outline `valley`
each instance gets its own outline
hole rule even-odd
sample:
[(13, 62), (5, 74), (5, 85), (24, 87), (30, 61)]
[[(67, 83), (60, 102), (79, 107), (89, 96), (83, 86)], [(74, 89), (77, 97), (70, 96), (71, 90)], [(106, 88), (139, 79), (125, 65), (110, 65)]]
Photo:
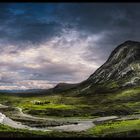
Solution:
[[(78, 137), (82, 137), (111, 136), (115, 136), (120, 134), (120, 136), (129, 134), (134, 133), (138, 133), (139, 129), (140, 129), (138, 125), (140, 121), (139, 119), (140, 117), (139, 110), (140, 112), (140, 104), (139, 100), (140, 96), (140, 87), (136, 87), (132, 89), (125, 89), (120, 92), (116, 92), (111, 94), (109, 93), (104, 94), (104, 93), (97, 94), (90, 96), (70, 96), (58, 94), (56, 95), (49, 95), (37, 97), (22, 97), (10, 95), (6, 95), (0, 94), (0, 101), (1, 105), (0, 108), (0, 112), (1, 112), (14, 121), (18, 122), (27, 127), (23, 129), (13, 128), (10, 127), (11, 130), (16, 129), (17, 132), (22, 131), (28, 131), (29, 134), (31, 130), (32, 135), (41, 136), (37, 134), (40, 130), (42, 135), (47, 137), (53, 133), (54, 138), (59, 132), (61, 137)], [(4, 129), (0, 129), (0, 133), (6, 130)], [(23, 137), (27, 135), (23, 134)], [(1, 127), (6, 127), (2, 125)], [(113, 126), (113, 131), (111, 131), (112, 129)]]

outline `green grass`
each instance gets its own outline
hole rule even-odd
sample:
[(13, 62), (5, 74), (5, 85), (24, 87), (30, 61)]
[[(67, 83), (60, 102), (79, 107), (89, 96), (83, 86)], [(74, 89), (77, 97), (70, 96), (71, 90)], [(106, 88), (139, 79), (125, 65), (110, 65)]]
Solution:
[(130, 98), (135, 97), (139, 95), (140, 95), (140, 89), (139, 88), (137, 89), (132, 89), (126, 90), (118, 94), (114, 97), (114, 99), (118, 99), (125, 100), (126, 98)]
[[(32, 115), (40, 116), (42, 117), (51, 116), (64, 117), (62, 116), (69, 117), (90, 117), (90, 111), (92, 108), (92, 106), (87, 104), (84, 98), (82, 97), (69, 97), (58, 95), (49, 96), (37, 97), (22, 97), (12, 96), (0, 95), (0, 103), (6, 105), (13, 107), (19, 107), (23, 109), (23, 112), (28, 113)], [(44, 104), (35, 104), (34, 101), (39, 101)], [(11, 113), (10, 114), (11, 116)]]
[(40, 131), (36, 131), (24, 129), (17, 129), (7, 126), (0, 124), (0, 137), (86, 137), (90, 136), (90, 135), (84, 132), (66, 132), (50, 131), (45, 131), (47, 132)]
[[(78, 96), (79, 97), (74, 96), (50, 95), (34, 97), (21, 97), (4, 95), (0, 94), (0, 103), (6, 105), (13, 107), (21, 107), (23, 110), (23, 112), (29, 114), (37, 116), (45, 117), (49, 116), (59, 118), (57, 117), (70, 118), (68, 117), (75, 118), (93, 118), (98, 116), (121, 115), (126, 115), (140, 112), (140, 100), (139, 102), (140, 96), (140, 87), (135, 87), (137, 88), (125, 89), (120, 91), (109, 93), (100, 93), (93, 94), (89, 97), (90, 96), (82, 96), (84, 97)], [(111, 122), (109, 123), (99, 125), (94, 128), (91, 129), (86, 132), (75, 133), (69, 132), (71, 133), (49, 132), (40, 132), (36, 131), (36, 132), (33, 131), (19, 130), (0, 125), (0, 135), (9, 132), (9, 134), (13, 135), (17, 133), (24, 136), (26, 135), (37, 136), (35, 135), (42, 136), (49, 136), (54, 137), (59, 135), (63, 137), (76, 136), (103, 136), (120, 134), (135, 131), (140, 132), (140, 120), (130, 120), (128, 121)], [(43, 104), (35, 104), (34, 102), (35, 100), (39, 101)], [(9, 116), (12, 115), (12, 110), (11, 112)], [(0, 111), (1, 113), (1, 108)]]
[[(47, 116), (68, 117), (90, 117), (99, 116), (118, 115), (122, 115), (131, 114), (136, 112), (140, 112), (140, 104), (138, 103), (140, 98), (140, 87), (135, 87), (137, 88), (126, 89), (112, 93), (99, 93), (101, 92), (94, 94), (93, 92), (92, 96), (65, 96), (58, 94), (60, 95), (50, 95), (34, 97), (21, 97), (4, 95), (0, 94), (0, 103), (3, 104), (8, 105), (12, 107), (21, 107), (23, 110), (23, 112), (31, 114), (31, 115), (42, 116), (46, 117)], [(39, 105), (33, 103), (35, 100), (39, 101), (43, 104), (39, 104)], [(46, 103), (44, 104), (45, 101)]]
[[(22, 108), (26, 113), (29, 113), (33, 115), (47, 116), (45, 115), (54, 116), (69, 116), (73, 117), (75, 113), (75, 116), (89, 116), (89, 112), (87, 115), (86, 112), (88, 110), (90, 110), (90, 105), (84, 104), (82, 99), (81, 98), (80, 96), (79, 98), (73, 97), (63, 97), (59, 95), (60, 96), (47, 96), (43, 98), (31, 98), (23, 99), (17, 106)], [(43, 104), (35, 104), (34, 101), (36, 100)], [(46, 104), (45, 102), (50, 102)]]
[(88, 130), (88, 133), (93, 135), (94, 136), (102, 136), (100, 137), (104, 136), (109, 135), (113, 136), (114, 133), (119, 133), (131, 131), (136, 130), (140, 130), (140, 120), (129, 120), (125, 121), (120, 121), (112, 122), (104, 124), (102, 124)]
[(1, 136), (8, 137), (43, 137), (103, 137), (110, 136), (108, 137), (118, 136), (116, 137), (123, 136), (127, 136), (129, 133), (130, 137), (133, 133), (133, 137), (134, 136), (138, 134), (139, 134), (140, 130), (140, 120), (129, 120), (125, 121), (115, 121), (117, 122), (110, 121), (110, 122), (98, 125), (95, 127), (91, 128), (88, 130), (84, 132), (64, 132), (52, 131), (46, 132), (38, 131), (34, 131), (22, 129), (18, 129), (12, 128), (11, 127), (0, 124), (0, 132)]
[[(40, 136), (49, 134), (50, 132), (36, 131), (30, 131), (26, 129), (18, 129), (14, 128), (4, 125), (0, 124), (0, 132), (2, 137), (2, 134), (5, 138), (6, 137), (12, 136), (13, 133), (15, 136), (22, 136), (20, 137), (25, 136), (30, 136), (28, 135), (35, 136), (33, 135), (37, 136)], [(7, 135), (4, 136), (3, 134), (5, 134), (7, 131)]]
[(49, 108), (56, 109), (75, 109), (76, 107), (71, 105), (59, 104), (55, 104), (41, 105), (28, 104), (24, 104), (26, 105), (19, 106), (23, 108), (28, 108), (38, 110), (51, 109)]
[[(86, 117), (91, 118), (97, 116), (119, 115), (124, 113), (125, 114), (129, 114), (132, 112), (127, 112), (128, 109), (128, 111), (130, 110), (135, 112), (139, 111), (134, 109), (136, 108), (124, 103), (123, 102), (119, 103), (116, 97), (122, 94), (122, 91), (121, 93), (117, 92), (119, 93), (105, 94), (95, 94), (89, 98), (90, 97), (71, 97), (59, 95), (34, 97), (22, 97), (12, 96), (0, 95), (0, 103), (3, 104), (8, 105), (12, 107), (21, 107), (25, 113), (37, 116), (46, 117), (46, 116), (69, 117)], [(35, 100), (39, 101), (43, 104), (35, 104), (34, 102)], [(48, 102), (49, 103), (45, 103), (45, 105), (44, 102)]]

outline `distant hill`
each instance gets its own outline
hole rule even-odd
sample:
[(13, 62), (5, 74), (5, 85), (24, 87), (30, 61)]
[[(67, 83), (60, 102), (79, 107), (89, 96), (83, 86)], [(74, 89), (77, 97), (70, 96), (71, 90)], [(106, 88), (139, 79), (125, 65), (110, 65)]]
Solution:
[(58, 84), (53, 88), (54, 92), (57, 91), (57, 92), (60, 91), (58, 92), (67, 90), (77, 87), (78, 84), (74, 84), (64, 83), (60, 83)]

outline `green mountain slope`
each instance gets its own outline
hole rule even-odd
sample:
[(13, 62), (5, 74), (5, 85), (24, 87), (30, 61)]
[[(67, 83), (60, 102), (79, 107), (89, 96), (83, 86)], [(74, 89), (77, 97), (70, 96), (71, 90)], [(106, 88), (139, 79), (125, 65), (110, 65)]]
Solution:
[(116, 91), (121, 89), (125, 89), (131, 87), (135, 87), (140, 85), (140, 42), (131, 41), (127, 41), (116, 47), (116, 48), (110, 55), (107, 61), (100, 67), (86, 80), (78, 84), (75, 90), (75, 92), (77, 88), (77, 92), (81, 95), (92, 94), (100, 92), (104, 92), (102, 93)]

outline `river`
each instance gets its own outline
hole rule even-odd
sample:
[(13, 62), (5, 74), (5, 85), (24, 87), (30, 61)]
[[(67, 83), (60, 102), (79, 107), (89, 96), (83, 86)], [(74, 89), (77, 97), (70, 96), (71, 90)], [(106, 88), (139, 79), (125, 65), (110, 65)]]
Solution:
[[(118, 117), (116, 116), (112, 116), (102, 117), (91, 119), (83, 119), (85, 120), (78, 119), (68, 118), (70, 119), (61, 118), (57, 119), (51, 118), (42, 118), (29, 115), (22, 112), (22, 109), (17, 107), (16, 109), (18, 109), (19, 113), (20, 116), (32, 119), (39, 119), (46, 120), (50, 120), (50, 119), (55, 121), (62, 120), (66, 120), (70, 122), (77, 122), (74, 124), (67, 124), (58, 126), (48, 127), (41, 128), (31, 127), (27, 125), (24, 125), (20, 122), (15, 121), (6, 116), (0, 112), (0, 123), (6, 125), (7, 125), (14, 128), (23, 129), (33, 130), (50, 131), (54, 130), (61, 131), (72, 131), (76, 132), (85, 131), (90, 128), (96, 126), (95, 124), (100, 122), (104, 122), (105, 121), (118, 119)], [(9, 106), (5, 106), (0, 104), (1, 109), (3, 107), (7, 107)]]

